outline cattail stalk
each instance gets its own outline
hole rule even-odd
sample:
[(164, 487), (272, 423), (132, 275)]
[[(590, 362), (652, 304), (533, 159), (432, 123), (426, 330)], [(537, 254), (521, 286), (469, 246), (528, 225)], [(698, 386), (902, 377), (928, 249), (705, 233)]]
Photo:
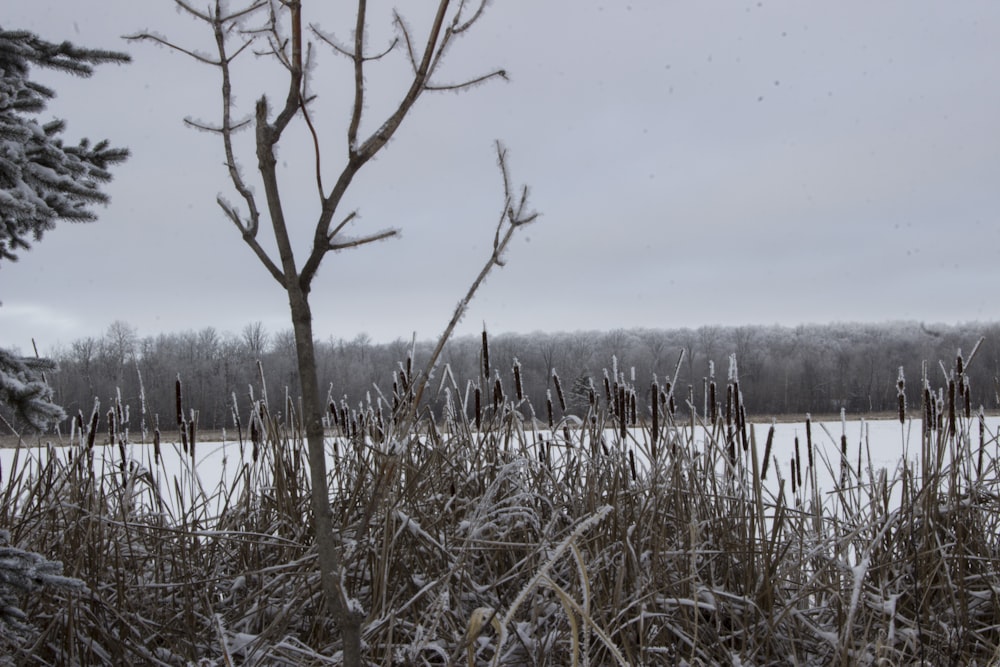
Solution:
[(793, 470), (794, 474), (793, 478), (797, 481), (799, 487), (802, 487), (801, 462), (799, 440), (797, 435), (794, 440), (794, 447)]

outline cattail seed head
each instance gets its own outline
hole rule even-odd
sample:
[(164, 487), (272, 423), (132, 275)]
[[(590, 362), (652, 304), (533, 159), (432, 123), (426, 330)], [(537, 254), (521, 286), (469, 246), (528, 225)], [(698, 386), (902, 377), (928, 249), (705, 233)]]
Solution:
[(718, 414), (717, 391), (715, 382), (713, 380), (709, 382), (709, 389), (708, 396), (710, 416), (710, 422), (713, 424), (718, 420)]
[(515, 384), (515, 392), (516, 398), (519, 402), (523, 400), (523, 390), (521, 376), (521, 366), (516, 357), (513, 361), (513, 372)]
[(948, 417), (949, 433), (953, 436), (957, 433), (956, 410), (956, 383), (954, 379), (949, 379), (948, 386)]
[(806, 438), (807, 462), (809, 469), (812, 469), (814, 464), (813, 457), (812, 432), (811, 423), (811, 415), (807, 413), (805, 427), (806, 425)]
[(485, 326), (482, 333), (482, 374), (484, 378), (489, 378), (491, 374), (490, 369), (489, 348), (487, 331), (486, 331)]
[(179, 427), (183, 424), (184, 416), (183, 418), (182, 395), (182, 385), (179, 373), (178, 373), (175, 385), (176, 412), (177, 422)]
[(475, 422), (477, 431), (481, 429), (482, 415), (482, 411), (481, 390), (479, 386), (476, 386), (474, 390), (474, 396)]
[(771, 423), (766, 441), (763, 458), (761, 473), (761, 479), (766, 481), (769, 461), (775, 433), (775, 427), (773, 422)]
[(505, 397), (503, 391), (502, 383), (500, 377), (498, 376), (494, 380), (493, 403), (494, 412), (497, 412), (504, 401)]
[(565, 413), (566, 409), (566, 404), (564, 395), (559, 377), (554, 368), (552, 372), (552, 377), (558, 400), (561, 412)]

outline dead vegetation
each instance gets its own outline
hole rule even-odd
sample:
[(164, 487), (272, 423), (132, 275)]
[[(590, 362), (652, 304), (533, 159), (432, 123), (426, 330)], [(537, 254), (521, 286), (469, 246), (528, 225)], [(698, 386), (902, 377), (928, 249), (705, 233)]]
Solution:
[[(479, 379), (462, 385), (444, 371), (445, 412), (408, 421), (412, 384), (403, 363), (391, 391), (352, 407), (333, 401), (328, 418), (329, 490), (338, 544), (342, 545), (344, 602), (362, 609), (364, 658), (376, 665), (796, 664), (800, 665), (991, 664), (1000, 650), (1000, 575), (997, 436), (963, 403), (961, 359), (939, 392), (925, 379), (925, 405), (902, 414), (920, 454), (894, 471), (872, 468), (867, 451), (828, 460), (805, 439), (794, 464), (772, 461), (767, 425), (754, 427), (746, 413), (735, 372), (707, 416), (659, 384), (640, 391), (615, 369), (592, 395), (592, 409), (581, 426), (570, 427), (554, 398), (551, 429), (517, 415), (535, 413), (519, 396), (515, 374), (486, 366)], [(294, 417), (278, 423), (265, 403), (256, 402), (242, 419), (234, 482), (202, 479), (188, 456), (180, 473), (168, 468), (149, 446), (139, 458), (106, 460), (89, 446), (89, 428), (77, 430), (69, 448), (19, 451), (31, 461), (4, 479), (0, 527), (10, 531), (13, 544), (64, 562), (64, 574), (84, 581), (85, 592), (35, 594), (22, 605), (38, 632), (17, 659), (26, 664), (339, 664), (339, 630), (322, 610), (312, 523), (306, 445)], [(833, 488), (818, 488), (817, 470), (833, 471)]]

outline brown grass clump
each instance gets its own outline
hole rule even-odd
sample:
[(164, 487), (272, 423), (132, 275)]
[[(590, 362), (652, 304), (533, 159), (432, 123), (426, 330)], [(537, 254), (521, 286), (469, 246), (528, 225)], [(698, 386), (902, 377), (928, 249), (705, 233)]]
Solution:
[[(798, 457), (791, 486), (772, 457), (774, 425), (760, 444), (735, 375), (729, 379), (727, 406), (676, 406), (654, 385), (647, 405), (635, 407), (636, 390), (616, 368), (582, 420), (536, 421), (514, 378), (514, 396), (504, 394), (484, 338), (482, 375), (463, 389), (453, 378), (441, 385), (449, 406), (439, 418), (426, 410), (413, 422), (405, 389), (357, 405), (331, 400), (329, 491), (341, 546), (345, 589), (366, 614), (363, 642), (372, 665), (801, 665), (990, 664), (1000, 652), (1000, 542), (997, 438), (979, 417), (946, 404), (921, 407), (920, 415), (951, 413), (920, 428), (920, 456), (892, 471), (874, 469), (866, 450), (854, 466), (844, 451), (831, 463), (814, 444), (809, 420), (805, 457)], [(30, 461), (4, 482), (0, 527), (11, 531), (11, 543), (63, 562), (65, 575), (83, 580), (86, 591), (35, 596), (22, 605), (38, 632), (17, 658), (26, 664), (283, 665), (339, 664), (339, 633), (322, 611), (311, 526), (306, 451), (292, 401), (286, 399), (279, 422), (264, 401), (254, 402), (229, 465), (237, 470), (228, 486), (199, 477), (196, 457), (182, 456), (184, 471), (174, 475), (142, 447), (127, 454), (123, 424), (114, 429), (126, 455), (113, 462), (96, 455), (91, 427), (80, 428), (70, 448), (18, 451)], [(818, 489), (819, 467), (825, 466), (834, 488)], [(492, 401), (481, 401), (480, 383), (493, 381)], [(925, 398), (936, 395), (925, 377)], [(765, 486), (768, 471), (780, 481)]]

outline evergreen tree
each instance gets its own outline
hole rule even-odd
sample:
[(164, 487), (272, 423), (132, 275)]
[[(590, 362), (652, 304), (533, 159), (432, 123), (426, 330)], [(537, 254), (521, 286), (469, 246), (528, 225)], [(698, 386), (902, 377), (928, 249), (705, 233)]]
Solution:
[(23, 358), (0, 347), (0, 404), (11, 407), (16, 421), (42, 431), (50, 424), (56, 423), (65, 417), (63, 410), (52, 402), (52, 392), (45, 380), (44, 372), (55, 370), (55, 364), (47, 359)]
[[(85, 138), (75, 146), (65, 146), (61, 137), (66, 123), (60, 119), (41, 123), (37, 117), (56, 93), (28, 78), (31, 65), (88, 77), (96, 64), (128, 62), (128, 54), (79, 48), (67, 42), (57, 44), (46, 42), (27, 31), (6, 31), (0, 28), (0, 261), (16, 261), (16, 251), (30, 248), (29, 239), (37, 241), (60, 220), (85, 222), (97, 219), (90, 206), (108, 201), (108, 196), (100, 188), (112, 178), (107, 168), (128, 158), (127, 149), (110, 147), (106, 140), (93, 145)], [(40, 428), (62, 416), (62, 411), (51, 403), (51, 392), (45, 384), (42, 371), (52, 367), (46, 360), (20, 358), (9, 351), (0, 350), (0, 403), (13, 407), (16, 414), (32, 426)]]
[[(37, 553), (24, 550), (10, 545), (10, 533), (6, 530), (0, 530), (0, 655), (12, 653), (23, 646), (37, 634), (37, 630), (31, 623), (26, 613), (20, 609), (20, 597), (35, 594), (41, 589), (48, 587), (66, 592), (86, 590), (84, 583), (77, 579), (63, 575), (63, 567), (61, 562), (49, 560)], [(14, 664), (12, 660), (8, 662), (0, 657), (0, 665)]]

